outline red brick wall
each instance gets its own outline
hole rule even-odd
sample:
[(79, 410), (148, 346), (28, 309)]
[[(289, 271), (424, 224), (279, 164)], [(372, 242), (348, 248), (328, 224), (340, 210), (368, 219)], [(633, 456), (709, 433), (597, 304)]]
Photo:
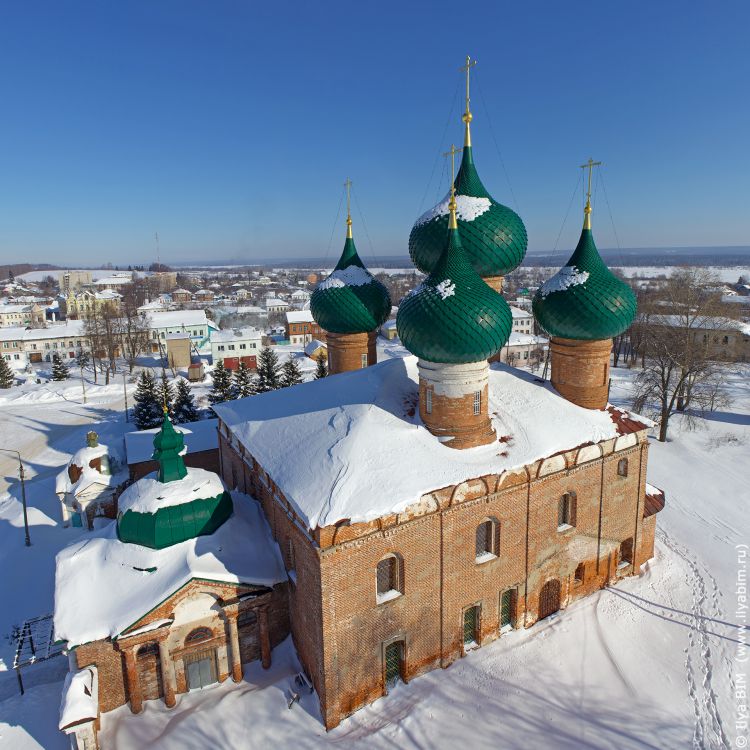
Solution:
[[(219, 474), (219, 453), (218, 448), (209, 450), (193, 452), (185, 454), (184, 459), (185, 465), (189, 467), (205, 469)], [(152, 472), (156, 471), (159, 468), (157, 462), (153, 460), (146, 461), (129, 464), (129, 472), (131, 480), (135, 481)]]
[[(259, 498), (285, 557), (289, 538), (293, 539), (297, 585), (290, 585), (289, 603), (291, 628), (300, 657), (317, 690), (326, 727), (333, 728), (344, 717), (384, 693), (383, 645), (395, 639), (404, 640), (406, 680), (440, 665), (446, 666), (463, 654), (463, 611), (468, 605), (481, 605), (481, 643), (498, 637), (500, 594), (509, 588), (516, 592), (515, 623), (518, 628), (536, 622), (541, 588), (552, 577), (560, 582), (562, 608), (572, 599), (590, 593), (620, 575), (634, 572), (616, 570), (620, 541), (635, 535), (637, 565), (652, 555), (654, 517), (641, 522), (645, 480), (647, 443), (613, 453), (614, 439), (603, 443), (605, 458), (597, 457), (598, 448), (585, 448), (594, 459), (577, 465), (578, 449), (502, 476), (485, 476), (427, 494), (419, 508), (404, 514), (394, 514), (366, 523), (346, 524), (305, 531), (282, 493), (242, 446), (230, 444), (221, 428), (220, 445), (224, 473)], [(376, 566), (386, 554), (397, 554), (403, 561), (403, 595), (378, 605), (376, 595)], [(488, 518), (500, 523), (499, 558), (480, 563), (475, 560), (476, 527)], [(565, 492), (576, 492), (575, 527), (558, 532), (558, 501)], [(617, 476), (618, 461), (625, 456), (629, 460), (628, 477)], [(574, 583), (575, 569), (584, 562), (586, 574), (583, 583)]]
[(583, 341), (551, 337), (551, 381), (556, 390), (566, 399), (584, 408), (601, 409), (605, 407), (608, 400), (610, 356), (612, 345), (612, 339), (589, 341)]

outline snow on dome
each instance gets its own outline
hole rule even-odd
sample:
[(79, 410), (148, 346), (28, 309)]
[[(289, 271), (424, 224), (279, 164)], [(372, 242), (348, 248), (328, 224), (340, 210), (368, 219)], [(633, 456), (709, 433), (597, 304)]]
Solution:
[(211, 498), (221, 494), (226, 488), (220, 477), (215, 473), (199, 468), (188, 468), (186, 476), (181, 479), (163, 483), (156, 479), (156, 472), (149, 474), (128, 487), (121, 495), (118, 502), (118, 514), (130, 511), (145, 513), (154, 513), (161, 508), (183, 504), (194, 500)]
[(56, 638), (66, 640), (70, 647), (104, 638), (117, 636), (192, 579), (203, 578), (225, 582), (272, 586), (287, 579), (280, 552), (257, 501), (246, 495), (234, 492), (234, 514), (211, 535), (187, 540), (161, 550), (120, 542), (114, 523), (86, 535), (83, 540), (70, 545), (57, 554), (56, 562), (54, 630)]
[(589, 271), (580, 271), (574, 266), (564, 266), (553, 276), (542, 285), (539, 292), (542, 299), (553, 292), (565, 291), (568, 288), (582, 284), (589, 278)]
[[(491, 208), (491, 199), (484, 197), (476, 197), (465, 195), (456, 195), (457, 214), (457, 218), (464, 221), (472, 221), (483, 214)], [(449, 213), (449, 196), (446, 196), (444, 200), (431, 209), (427, 211), (415, 222), (415, 226), (419, 226)]]
[(443, 300), (455, 294), (456, 285), (449, 279), (444, 279), (434, 288)]
[(346, 286), (362, 286), (373, 282), (374, 278), (367, 270), (359, 266), (352, 265), (340, 270), (335, 270), (323, 281), (319, 285), (318, 289), (323, 289), (338, 288)]
[[(510, 437), (498, 451), (498, 444), (457, 451), (441, 444), (424, 426), (412, 406), (418, 398), (417, 357), (388, 360), (370, 367), (241, 400), (214, 405), (219, 417), (269, 475), (311, 530), (348, 519), (353, 523), (372, 520), (391, 513), (402, 512), (428, 492), (486, 474), (515, 469), (561, 451), (615, 437), (618, 431), (608, 412), (581, 408), (560, 397), (549, 384), (540, 384), (528, 373), (494, 364), (489, 375), (489, 410), (497, 436)], [(277, 446), (294, 444), (296, 453), (294, 462)]]

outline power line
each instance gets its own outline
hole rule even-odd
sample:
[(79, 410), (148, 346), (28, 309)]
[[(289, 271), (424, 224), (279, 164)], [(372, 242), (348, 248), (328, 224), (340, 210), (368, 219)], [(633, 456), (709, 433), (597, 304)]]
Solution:
[(516, 212), (520, 214), (520, 209), (506, 168), (495, 132), (492, 124), (492, 120), (487, 106), (485, 100), (481, 83), (480, 76), (475, 73), (475, 78), (478, 87), (483, 108), (487, 117), (488, 127), (496, 149), (506, 181), (507, 181), (512, 201)]
[(330, 252), (335, 231), (337, 226), (341, 211), (344, 195), (344, 191), (342, 190), (337, 212), (335, 221), (334, 221), (331, 232), (327, 249), (324, 260), (324, 266), (329, 256)]
[(457, 82), (455, 90), (452, 99), (451, 107), (447, 118), (444, 127), (432, 167), (429, 180), (426, 186), (418, 211), (418, 216), (422, 215), (425, 201), (433, 181), (435, 170), (441, 155), (445, 141), (447, 130), (456, 107), (456, 101), (461, 81), (460, 77)]
[(563, 231), (578, 189), (579, 184), (582, 184), (582, 172), (578, 178), (571, 195), (567, 210), (559, 232), (553, 247), (552, 257), (554, 258), (556, 254), (559, 241)]

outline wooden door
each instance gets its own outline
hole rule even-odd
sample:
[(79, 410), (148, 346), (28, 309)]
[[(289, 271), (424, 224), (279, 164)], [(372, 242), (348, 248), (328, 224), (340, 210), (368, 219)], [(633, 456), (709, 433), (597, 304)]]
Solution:
[(540, 593), (539, 602), (539, 612), (538, 619), (541, 620), (555, 613), (560, 609), (561, 591), (561, 585), (559, 580), (555, 579), (551, 579), (544, 584)]

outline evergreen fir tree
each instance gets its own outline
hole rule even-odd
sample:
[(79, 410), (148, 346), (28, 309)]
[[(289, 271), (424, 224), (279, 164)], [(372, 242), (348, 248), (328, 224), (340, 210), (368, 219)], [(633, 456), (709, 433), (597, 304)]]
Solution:
[(296, 360), (290, 357), (284, 364), (281, 369), (280, 386), (283, 388), (299, 384), (303, 382), (303, 376), (299, 365)]
[(162, 423), (163, 417), (163, 412), (157, 398), (157, 389), (153, 375), (149, 372), (144, 370), (140, 374), (134, 396), (133, 420), (140, 430), (156, 427)]
[(256, 394), (256, 386), (254, 377), (244, 361), (240, 361), (238, 369), (234, 373), (234, 387), (238, 398), (242, 398)]
[(257, 375), (258, 373), (257, 388), (257, 393), (263, 393), (280, 388), (280, 368), (277, 353), (268, 347), (264, 347), (261, 352), (258, 358)]
[(57, 353), (53, 354), (52, 377), (53, 381), (62, 381), (68, 379), (69, 375), (68, 369), (66, 365)]
[(208, 398), (211, 404), (221, 403), (235, 398), (234, 389), (232, 385), (232, 373), (224, 366), (223, 361), (220, 360), (214, 368), (211, 374), (213, 381), (213, 386)]
[(173, 408), (173, 421), (177, 423), (186, 423), (196, 421), (200, 419), (200, 415), (194, 401), (194, 398), (188, 381), (183, 378), (178, 378), (176, 384), (176, 393)]
[(170, 419), (173, 415), (173, 407), (175, 395), (173, 387), (166, 376), (166, 372), (162, 371), (161, 381), (156, 388), (156, 394), (157, 402), (163, 411), (164, 406), (166, 405)]
[(4, 357), (0, 356), (0, 388), (5, 389), (9, 388), (13, 385), (15, 377), (10, 366)]
[(317, 365), (315, 374), (313, 379), (319, 379), (327, 377), (328, 373), (327, 364), (327, 358), (324, 352), (322, 350), (318, 355), (316, 359)]

